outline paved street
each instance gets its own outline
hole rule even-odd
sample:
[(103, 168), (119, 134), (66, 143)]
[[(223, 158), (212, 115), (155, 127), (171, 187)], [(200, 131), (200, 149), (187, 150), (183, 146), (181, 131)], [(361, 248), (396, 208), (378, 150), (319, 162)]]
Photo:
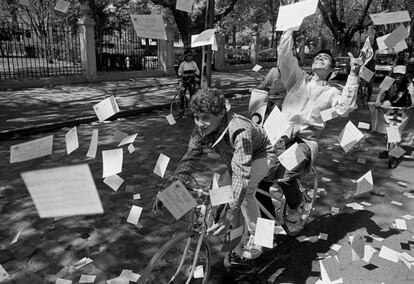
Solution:
[[(9, 164), (10, 146), (48, 135), (38, 134), (0, 142), (1, 173), (0, 186), (0, 263), (11, 276), (11, 280), (4, 283), (54, 283), (57, 277), (69, 279), (78, 284), (81, 274), (92, 274), (97, 276), (95, 283), (102, 283), (119, 275), (124, 268), (141, 274), (152, 255), (178, 230), (186, 229), (185, 221), (175, 221), (169, 212), (162, 216), (154, 216), (150, 209), (161, 179), (152, 172), (159, 154), (163, 153), (171, 158), (166, 174), (171, 173), (185, 150), (193, 122), (188, 116), (171, 127), (165, 118), (166, 112), (162, 110), (105, 123), (82, 124), (77, 127), (81, 147), (70, 155), (66, 155), (65, 134), (69, 128), (54, 131), (54, 150), (51, 156), (16, 164)], [(413, 255), (414, 219), (407, 221), (407, 231), (392, 230), (394, 219), (414, 212), (414, 201), (404, 196), (403, 192), (414, 192), (413, 156), (405, 158), (397, 169), (391, 170), (387, 168), (387, 160), (379, 159), (377, 154), (385, 148), (384, 136), (364, 130), (365, 140), (345, 154), (338, 144), (337, 138), (348, 119), (340, 118), (329, 122), (321, 141), (321, 151), (317, 165), (321, 178), (319, 187), (326, 189), (326, 194), (320, 193), (312, 219), (302, 234), (307, 240), (277, 236), (277, 247), (265, 254), (259, 266), (271, 262), (269, 267), (253, 278), (245, 275), (225, 271), (222, 266), (221, 237), (210, 237), (214, 261), (211, 283), (253, 283), (252, 279), (262, 277), (270, 283), (315, 283), (320, 276), (318, 254), (323, 253), (337, 254), (329, 246), (339, 243), (343, 248), (350, 247), (348, 236), (364, 236), (367, 244), (379, 250), (384, 245), (395, 250)], [(85, 163), (90, 166), (104, 209), (103, 215), (71, 217), (58, 220), (39, 218), (31, 198), (19, 174), (29, 170)], [(338, 256), (345, 283), (413, 283), (414, 275), (401, 261), (394, 263), (374, 255), (370, 262), (378, 267), (370, 271), (362, 267), (366, 262), (362, 260), (353, 261), (339, 251)], [(134, 144), (135, 150), (131, 155), (125, 148), (124, 153), (123, 172), (119, 175), (126, 181), (116, 193), (102, 182), (102, 159), (99, 151), (117, 148), (117, 143), (113, 138), (116, 129), (131, 134), (138, 132), (138, 136)], [(224, 166), (211, 157), (205, 156), (197, 170), (197, 178), (205, 185), (209, 184), (213, 171), (219, 170)], [(360, 198), (353, 197), (356, 186), (351, 180), (358, 178), (372, 169), (375, 191)], [(99, 144), (97, 159), (87, 159), (85, 155), (88, 150), (92, 129), (99, 129)], [(125, 221), (133, 204), (144, 208), (138, 227)], [(248, 97), (237, 94), (232, 101), (233, 109), (239, 113), (245, 113)], [(356, 124), (360, 121), (369, 122), (369, 111), (363, 108), (352, 113), (350, 119)], [(346, 207), (346, 203), (367, 201), (373, 205), (357, 211)], [(77, 270), (73, 268), (73, 262), (89, 256), (93, 262)], [(133, 200), (131, 192), (126, 192), (126, 185), (134, 185), (134, 193), (141, 193), (142, 200)], [(16, 244), (10, 245), (12, 239), (21, 228), (23, 230)], [(329, 234), (327, 241), (316, 238), (320, 232)], [(355, 163), (358, 156), (368, 160), (365, 165)], [(340, 214), (331, 213), (331, 206), (340, 207)], [(402, 202), (402, 206), (392, 205), (391, 201)], [(368, 236), (385, 238), (381, 242)], [(407, 187), (398, 186), (399, 181), (405, 182)]]

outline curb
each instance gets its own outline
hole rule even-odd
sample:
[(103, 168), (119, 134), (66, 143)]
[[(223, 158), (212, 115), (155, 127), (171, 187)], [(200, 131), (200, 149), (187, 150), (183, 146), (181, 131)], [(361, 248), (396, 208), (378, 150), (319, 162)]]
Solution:
[[(60, 129), (66, 127), (73, 127), (81, 124), (85, 124), (94, 122), (98, 121), (97, 117), (94, 115), (92, 116), (87, 116), (65, 121), (41, 124), (39, 125), (13, 129), (10, 130), (0, 131), (0, 141), (12, 138), (17, 138), (21, 136), (31, 135), (36, 134), (48, 132)], [(129, 117), (145, 113), (153, 112), (153, 111), (165, 109), (170, 107), (170, 103), (162, 104), (121, 111), (109, 119), (107, 121), (112, 121), (121, 118)], [(227, 98), (233, 97), (235, 93), (247, 94), (250, 91), (247, 89), (232, 89), (223, 91), (224, 96)]]

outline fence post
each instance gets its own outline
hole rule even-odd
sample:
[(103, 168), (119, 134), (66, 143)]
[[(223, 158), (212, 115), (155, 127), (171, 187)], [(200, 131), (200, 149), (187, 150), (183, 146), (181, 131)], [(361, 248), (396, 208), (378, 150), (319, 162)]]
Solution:
[(94, 81), (97, 77), (96, 57), (95, 44), (95, 40), (94, 29), (95, 23), (92, 18), (88, 15), (88, 11), (89, 7), (84, 7), (84, 12), (78, 22), (79, 27), (80, 45), (81, 58), (82, 68), (82, 72), (86, 77), (87, 81)]
[(167, 36), (167, 40), (159, 40), (158, 47), (158, 55), (159, 65), (161, 69), (164, 73), (166, 75), (170, 75), (174, 73), (175, 73), (174, 68), (174, 38), (175, 26), (167, 22), (165, 25), (165, 28)]

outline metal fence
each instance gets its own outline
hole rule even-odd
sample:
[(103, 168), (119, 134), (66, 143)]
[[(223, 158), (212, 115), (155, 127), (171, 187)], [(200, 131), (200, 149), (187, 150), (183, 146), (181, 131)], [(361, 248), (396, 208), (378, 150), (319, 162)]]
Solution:
[(106, 73), (122, 71), (151, 70), (150, 69), (159, 69), (158, 60), (158, 40), (138, 38), (132, 24), (131, 26), (127, 26), (121, 30), (115, 31), (110, 35), (104, 35), (100, 34), (99, 28), (95, 27), (96, 48), (97, 64), (97, 73)]
[(78, 31), (70, 27), (53, 24), (49, 25), (46, 29), (30, 26), (20, 23), (14, 22), (0, 21), (0, 80), (25, 79), (33, 79), (57, 76), (72, 75), (80, 75), (82, 71), (80, 56), (80, 47)]

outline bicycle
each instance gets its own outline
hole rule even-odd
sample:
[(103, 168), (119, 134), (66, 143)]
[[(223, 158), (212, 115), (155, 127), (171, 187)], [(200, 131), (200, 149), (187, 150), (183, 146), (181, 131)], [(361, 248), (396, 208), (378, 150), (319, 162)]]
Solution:
[(372, 91), (372, 86), (369, 85), (372, 83), (366, 82), (367, 81), (361, 79), (358, 87), (357, 96), (358, 101), (360, 101), (362, 106), (363, 106), (367, 105), (370, 100), (371, 95)]
[[(191, 221), (187, 231), (176, 234), (166, 243), (159, 250), (152, 258), (140, 279), (140, 283), (203, 283), (207, 283), (211, 269), (211, 252), (209, 244), (205, 238), (207, 229), (214, 223), (218, 221), (224, 208), (221, 206), (215, 210), (211, 206), (208, 192), (199, 189), (196, 179), (190, 175), (188, 175), (196, 183), (196, 189), (187, 185), (186, 187), (191, 190), (198, 193), (197, 205), (193, 208), (191, 216)], [(302, 180), (301, 185), (302, 192), (305, 203), (305, 210), (301, 220), (296, 223), (289, 222), (283, 217), (287, 216), (287, 205), (283, 197), (280, 199), (281, 205), (279, 209), (283, 221), (282, 225), (288, 235), (293, 236), (297, 235), (304, 227), (310, 217), (316, 195), (316, 191), (318, 184), (318, 176), (316, 169), (312, 168), (311, 173), (306, 175)], [(197, 278), (193, 278), (195, 269), (202, 264), (204, 274), (202, 279)], [(275, 220), (272, 214), (257, 200), (259, 206), (266, 214), (270, 219)], [(259, 192), (275, 200), (280, 197), (260, 190)], [(159, 193), (163, 190), (167, 180), (177, 175), (172, 175), (165, 180), (161, 186)], [(155, 205), (158, 202), (156, 197)], [(224, 261), (226, 265), (226, 258)]]
[(196, 83), (191, 82), (191, 80), (187, 81), (181, 80), (180, 79), (176, 88), (178, 91), (174, 96), (171, 102), (170, 107), (170, 112), (176, 121), (177, 120), (183, 117), (184, 114), (186, 113), (189, 106), (189, 101), (191, 97), (190, 92), (190, 88), (196, 89)]

